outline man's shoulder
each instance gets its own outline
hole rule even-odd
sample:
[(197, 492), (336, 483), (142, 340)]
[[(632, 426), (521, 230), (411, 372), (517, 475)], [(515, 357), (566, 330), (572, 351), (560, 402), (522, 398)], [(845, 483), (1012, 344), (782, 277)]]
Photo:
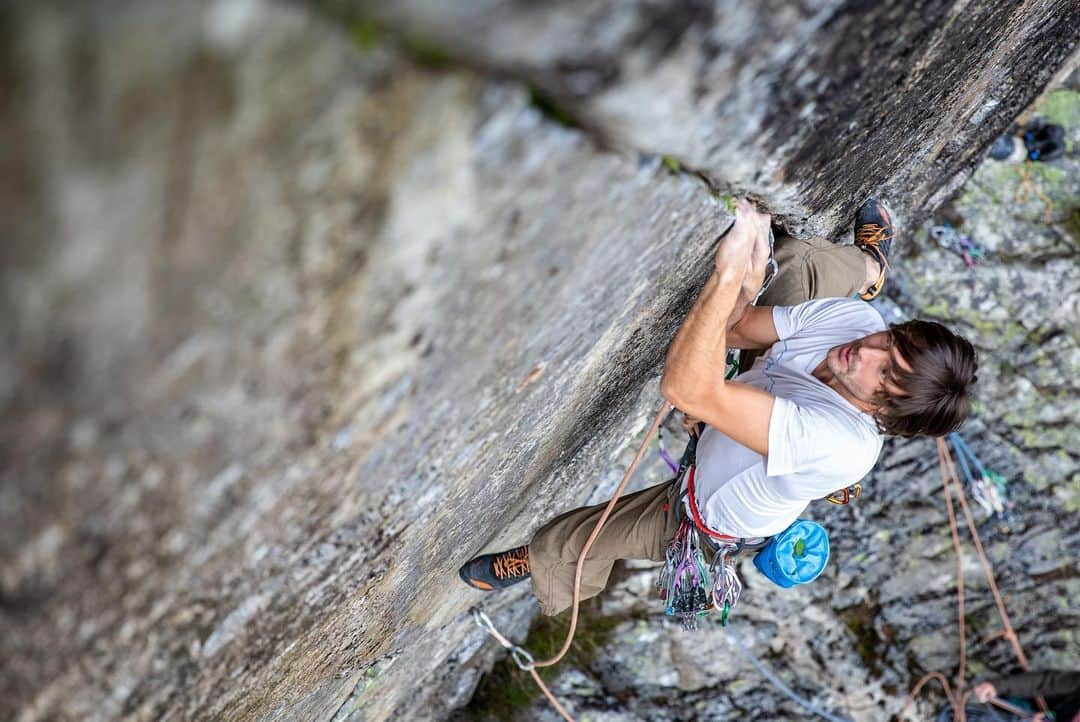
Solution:
[(852, 297), (835, 297), (814, 299), (789, 307), (793, 311), (816, 319), (820, 318), (825, 319), (843, 317), (872, 317), (881, 318), (880, 313), (871, 305), (865, 301)]
[(777, 307), (774, 311), (774, 321), (776, 326), (781, 338), (805, 332), (815, 332), (827, 329), (854, 329), (868, 333), (884, 330), (886, 325), (880, 313), (867, 302), (853, 298), (827, 298), (807, 301), (797, 305), (788, 307)]
[(872, 419), (862, 414), (852, 407), (822, 394), (811, 393), (806, 395), (793, 394), (790, 398), (777, 397), (770, 423), (770, 447), (769, 474), (774, 475), (798, 472), (823, 474), (829, 477), (857, 479), (865, 475), (875, 464), (883, 444), (883, 438)]

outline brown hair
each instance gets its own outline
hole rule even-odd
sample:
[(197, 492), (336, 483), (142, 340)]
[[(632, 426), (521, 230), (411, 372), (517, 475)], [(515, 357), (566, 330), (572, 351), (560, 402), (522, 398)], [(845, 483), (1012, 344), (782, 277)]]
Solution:
[(894, 348), (911, 367), (909, 372), (893, 364), (888, 383), (900, 391), (881, 393), (876, 400), (878, 404), (874, 417), (881, 433), (909, 438), (920, 435), (941, 436), (956, 430), (968, 416), (971, 408), (970, 388), (976, 382), (977, 358), (972, 344), (937, 322), (914, 320), (891, 326), (890, 331)]

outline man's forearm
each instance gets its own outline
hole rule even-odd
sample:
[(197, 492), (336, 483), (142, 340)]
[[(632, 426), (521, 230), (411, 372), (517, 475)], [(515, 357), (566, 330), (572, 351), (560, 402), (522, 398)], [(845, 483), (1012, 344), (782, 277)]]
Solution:
[(743, 285), (740, 290), (732, 311), (726, 323), (726, 330), (729, 331), (735, 327), (742, 319), (745, 314), (747, 309), (752, 303), (752, 298)]
[(1061, 695), (1070, 694), (1080, 689), (1080, 672), (1047, 670), (1043, 671), (1021, 673), (1000, 679), (993, 682), (999, 696), (1010, 696), (1032, 698), (1039, 695), (1051, 697)]
[[(726, 336), (730, 321), (740, 296), (742, 277), (731, 269), (715, 269), (680, 328), (668, 351), (661, 390), (667, 400), (682, 409), (683, 400), (696, 398), (706, 390), (723, 384), (726, 368)], [(745, 308), (745, 302), (740, 309), (740, 318)]]
[(667, 400), (684, 411), (694, 411), (688, 404), (707, 405), (725, 385), (727, 329), (742, 317), (747, 304), (740, 296), (750, 270), (758, 268), (754, 261), (759, 239), (765, 239), (768, 232), (768, 216), (757, 212), (746, 200), (736, 200), (736, 221), (719, 244), (714, 257), (714, 270), (678, 331), (668, 351), (660, 389)]

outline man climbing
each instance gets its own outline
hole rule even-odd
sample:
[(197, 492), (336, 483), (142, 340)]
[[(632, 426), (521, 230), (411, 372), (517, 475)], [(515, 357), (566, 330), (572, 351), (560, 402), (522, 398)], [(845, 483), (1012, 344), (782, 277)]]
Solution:
[[(697, 446), (696, 489), (687, 494), (687, 480), (664, 483), (619, 499), (583, 565), (580, 598), (595, 596), (605, 587), (614, 562), (620, 559), (662, 559), (683, 518), (690, 516), (703, 534), (748, 538), (775, 535), (789, 526), (810, 502), (858, 481), (874, 466), (884, 435), (941, 435), (958, 427), (968, 413), (977, 364), (971, 344), (934, 322), (914, 321), (888, 328), (875, 309), (855, 298), (827, 298), (786, 306), (751, 306), (763, 279), (769, 256), (770, 218), (745, 201), (737, 201), (735, 222), (717, 246), (714, 271), (670, 345), (660, 388), (666, 399), (705, 427)], [(543, 613), (556, 614), (571, 605), (577, 558), (606, 504), (571, 510), (543, 526), (528, 545), (471, 559), (458, 572), (474, 588), (493, 591), (530, 578)], [(845, 293), (844, 288), (876, 292), (882, 282), (893, 232), (891, 217), (879, 203), (870, 200), (858, 211), (856, 241), (877, 264), (838, 262), (831, 255), (814, 253), (808, 262), (838, 269), (823, 275), (814, 267), (815, 293)], [(769, 349), (766, 355), (732, 382), (724, 381), (727, 348)], [(808, 293), (793, 281), (787, 294)]]

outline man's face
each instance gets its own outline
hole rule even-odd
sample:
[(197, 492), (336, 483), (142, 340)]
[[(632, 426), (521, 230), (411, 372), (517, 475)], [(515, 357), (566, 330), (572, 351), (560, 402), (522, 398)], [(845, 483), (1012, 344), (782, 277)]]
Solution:
[(893, 347), (892, 335), (889, 330), (872, 334), (829, 350), (826, 357), (826, 363), (842, 393), (864, 404), (875, 406), (875, 395), (882, 391), (897, 393), (899, 389), (886, 385), (890, 370), (896, 366), (905, 371), (910, 371), (911, 367)]

